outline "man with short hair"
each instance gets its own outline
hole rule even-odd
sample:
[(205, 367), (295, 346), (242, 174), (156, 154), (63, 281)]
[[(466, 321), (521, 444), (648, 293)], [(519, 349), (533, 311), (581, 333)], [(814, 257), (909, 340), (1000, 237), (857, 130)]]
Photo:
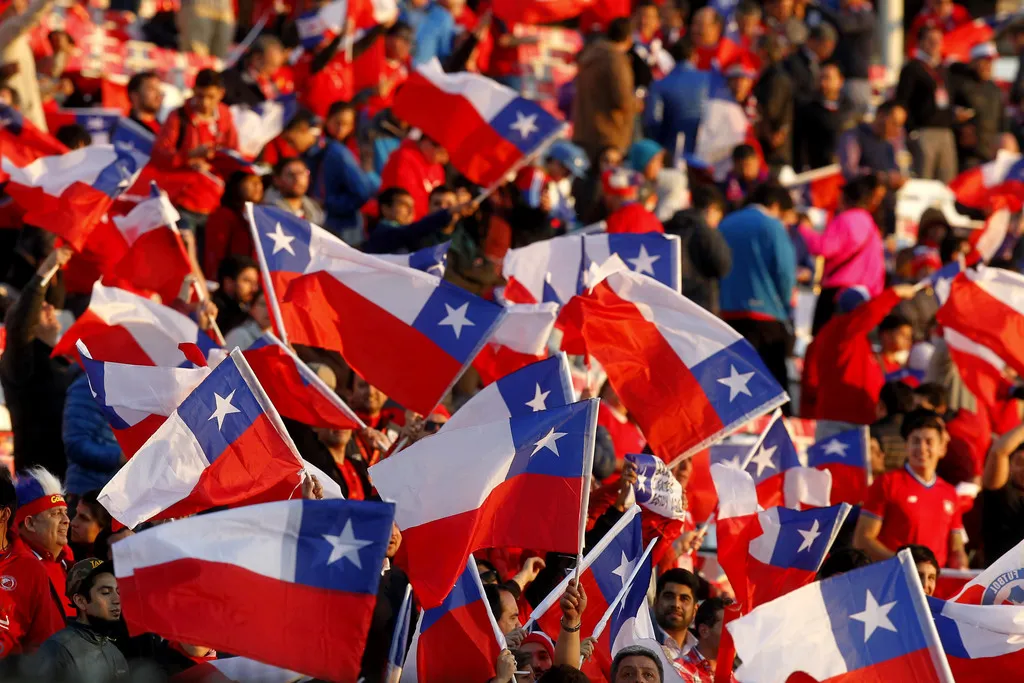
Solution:
[(105, 683), (128, 680), (129, 674), (127, 661), (112, 639), (119, 630), (121, 603), (112, 563), (93, 558), (76, 563), (69, 573), (65, 592), (75, 605), (77, 616), (67, 627), (50, 637), (27, 666), (41, 677), (52, 680), (101, 681)]
[(299, 157), (284, 157), (275, 164), (271, 178), (272, 186), (264, 194), (263, 203), (280, 208), (298, 217), (317, 225), (323, 225), (324, 213), (320, 206), (307, 195), (310, 185), (310, 171), (305, 162)]
[(664, 671), (663, 666), (656, 653), (642, 646), (627, 646), (618, 651), (613, 659), (611, 669), (611, 683), (662, 683), (664, 679)]
[(501, 633), (506, 635), (511, 633), (520, 627), (519, 616), (519, 610), (515, 595), (506, 587), (500, 584), (488, 584), (484, 586), (484, 591), (490, 610)]
[[(721, 597), (714, 597), (703, 601), (697, 609), (693, 624), (697, 637), (697, 642), (683, 658), (680, 672), (685, 683), (713, 683), (716, 679), (717, 661), (720, 641), (724, 624), (724, 611), (731, 604), (731, 600)], [(722, 663), (731, 667), (732, 662)]]
[(901, 426), (901, 434), (907, 442), (907, 462), (903, 468), (885, 473), (872, 484), (856, 525), (854, 545), (862, 549), (875, 560), (883, 560), (894, 556), (897, 549), (907, 544), (923, 544), (935, 553), (938, 564), (958, 569), (967, 567), (967, 557), (964, 547), (964, 529), (955, 488), (936, 476), (938, 461), (947, 454), (948, 436), (943, 419), (931, 411), (917, 409), (906, 415)]
[(371, 119), (381, 111), (392, 106), (395, 92), (408, 78), (409, 73), (408, 66), (414, 43), (414, 33), (409, 25), (401, 21), (398, 21), (385, 32), (384, 53), (378, 74), (379, 78), (377, 90), (368, 98), (365, 107), (367, 116)]
[(1004, 141), (1009, 129), (1009, 119), (1001, 88), (993, 80), (994, 61), (1000, 57), (995, 43), (979, 43), (970, 50), (970, 64), (954, 64), (949, 67), (953, 103), (974, 114), (965, 120), (960, 121), (956, 131), (959, 163), (962, 170), (994, 160), (1000, 149), (1017, 152), (1016, 145), (1009, 149)]
[(732, 265), (732, 255), (728, 245), (717, 229), (725, 213), (725, 198), (714, 185), (696, 185), (691, 192), (691, 207), (678, 212), (664, 224), (666, 234), (680, 236), (682, 249), (682, 293), (688, 298), (707, 310), (717, 315), (719, 308), (719, 281), (729, 273)]
[(280, 40), (275, 36), (268, 34), (261, 34), (253, 43), (243, 58), (234, 66), (223, 73), (225, 91), (224, 102), (228, 105), (243, 105), (249, 107), (254, 107), (268, 101), (276, 100), (280, 94), (278, 87), (274, 80), (275, 73), (287, 62), (287, 54)]
[(644, 112), (644, 127), (646, 135), (656, 141), (665, 149), (672, 151), (672, 159), (694, 152), (698, 129), (710, 88), (711, 76), (707, 71), (698, 70), (694, 63), (694, 46), (690, 37), (683, 37), (669, 48), (669, 53), (675, 60), (675, 67), (661, 79), (653, 83), (649, 91)]
[(982, 533), (986, 567), (990, 565), (1014, 547), (1024, 539), (1024, 447), (1024, 423), (1008, 432), (994, 442), (985, 461), (982, 483), (983, 490), (981, 494), (983, 508)]
[(413, 221), (427, 216), (429, 204), (429, 193), (436, 187), (445, 183), (446, 177), (444, 165), (448, 163), (449, 158), (447, 150), (428, 136), (421, 134), (419, 139), (406, 138), (390, 156), (381, 173), (380, 189), (399, 188), (403, 189), (413, 198), (414, 210)]
[(223, 334), (226, 334), (236, 327), (245, 323), (249, 316), (249, 310), (260, 287), (259, 266), (251, 257), (240, 254), (233, 254), (225, 258), (218, 267), (217, 278), (219, 286), (210, 297), (217, 308), (217, 324)]
[(384, 190), (377, 199), (382, 218), (373, 229), (368, 239), (362, 246), (363, 251), (370, 253), (408, 253), (439, 244), (449, 239), (456, 226), (457, 220), (463, 207), (457, 204), (457, 195), (450, 186), (443, 185), (433, 188), (429, 196), (429, 213), (419, 220), (411, 221), (416, 209), (412, 197), (404, 188), (395, 187)]
[(306, 110), (298, 110), (285, 125), (280, 135), (274, 138), (264, 146), (257, 158), (260, 162), (273, 166), (286, 158), (301, 157), (317, 143), (320, 133), (320, 121), (315, 115)]
[(918, 576), (921, 582), (923, 590), (926, 596), (933, 596), (941, 570), (934, 553), (928, 547), (917, 544), (909, 544), (901, 547), (895, 552), (899, 553), (904, 550), (908, 550), (916, 566)]
[(660, 576), (657, 581), (655, 601), (653, 606), (655, 619), (659, 632), (659, 641), (670, 659), (679, 660), (698, 642), (689, 629), (694, 618), (697, 606), (697, 594), (699, 590), (699, 580), (692, 572), (679, 568), (673, 568)]
[(157, 117), (163, 102), (163, 92), (159, 76), (154, 71), (145, 71), (134, 74), (130, 79), (127, 85), (127, 95), (131, 105), (129, 118), (150, 131), (156, 136), (160, 131), (161, 125)]
[(14, 530), (18, 537), (38, 560), (46, 572), (51, 585), (53, 598), (60, 610), (69, 618), (75, 616), (75, 610), (70, 602), (63, 599), (68, 570), (74, 559), (68, 543), (69, 518), (60, 480), (47, 470), (37, 467), (20, 473), (16, 486), (18, 509), (14, 516)]
[(161, 129), (154, 143), (152, 157), (153, 163), (162, 170), (179, 170), (185, 168), (195, 170), (210, 171), (212, 167), (210, 163), (218, 149), (238, 150), (238, 136), (229, 107), (223, 102), (225, 92), (222, 75), (211, 69), (204, 69), (197, 74), (192, 96), (183, 107), (171, 112)]
[(806, 43), (790, 55), (786, 61), (787, 70), (793, 80), (794, 92), (798, 104), (804, 104), (812, 100), (818, 88), (821, 66), (831, 57), (837, 42), (837, 34), (834, 28), (828, 24), (821, 24), (810, 29)]

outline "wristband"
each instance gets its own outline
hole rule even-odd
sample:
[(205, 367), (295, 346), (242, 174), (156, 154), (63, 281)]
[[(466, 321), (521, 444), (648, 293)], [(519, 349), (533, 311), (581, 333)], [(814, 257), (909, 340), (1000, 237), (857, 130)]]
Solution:
[(574, 633), (580, 631), (582, 626), (582, 622), (578, 623), (575, 627), (569, 627), (565, 624), (563, 619), (560, 623), (562, 630), (568, 633)]

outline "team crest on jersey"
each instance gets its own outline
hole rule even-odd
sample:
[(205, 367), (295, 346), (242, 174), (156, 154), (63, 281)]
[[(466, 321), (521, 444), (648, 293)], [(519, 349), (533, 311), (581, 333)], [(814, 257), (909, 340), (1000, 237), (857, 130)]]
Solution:
[(13, 591), (16, 587), (17, 583), (16, 579), (12, 576), (8, 575), (3, 575), (5, 576), (0, 577), (0, 588), (7, 591)]
[(986, 587), (982, 599), (982, 604), (989, 605), (1015, 605), (1024, 606), (1024, 570), (1013, 570), (1000, 575)]
[(954, 502), (947, 500), (944, 503), (944, 509), (947, 515), (952, 515), (954, 511)]

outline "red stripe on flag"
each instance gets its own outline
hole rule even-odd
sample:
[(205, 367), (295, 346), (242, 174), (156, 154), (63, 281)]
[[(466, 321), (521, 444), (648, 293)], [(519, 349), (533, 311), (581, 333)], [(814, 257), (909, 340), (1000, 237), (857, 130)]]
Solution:
[(55, 346), (51, 356), (55, 357), (63, 355), (77, 359), (76, 342), (80, 339), (85, 342), (95, 360), (121, 363), (131, 365), (153, 366), (155, 363), (142, 348), (130, 331), (119, 325), (112, 326), (103, 320), (92, 310), (86, 310), (67, 331)]
[(949, 298), (939, 310), (936, 317), (938, 324), (952, 328), (972, 340), (990, 349), (1020, 374), (1024, 374), (1024, 349), (1019, 342), (1024, 336), (1024, 315), (993, 296), (962, 274), (952, 282)]

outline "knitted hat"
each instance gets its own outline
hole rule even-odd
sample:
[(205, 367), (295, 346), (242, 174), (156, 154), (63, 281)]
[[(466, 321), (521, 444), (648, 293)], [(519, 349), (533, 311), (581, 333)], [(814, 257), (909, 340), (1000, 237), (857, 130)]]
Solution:
[(23, 519), (55, 507), (67, 507), (63, 494), (61, 483), (57, 477), (42, 467), (35, 467), (21, 473), (15, 485), (18, 507), (14, 519), (14, 528), (18, 527)]

